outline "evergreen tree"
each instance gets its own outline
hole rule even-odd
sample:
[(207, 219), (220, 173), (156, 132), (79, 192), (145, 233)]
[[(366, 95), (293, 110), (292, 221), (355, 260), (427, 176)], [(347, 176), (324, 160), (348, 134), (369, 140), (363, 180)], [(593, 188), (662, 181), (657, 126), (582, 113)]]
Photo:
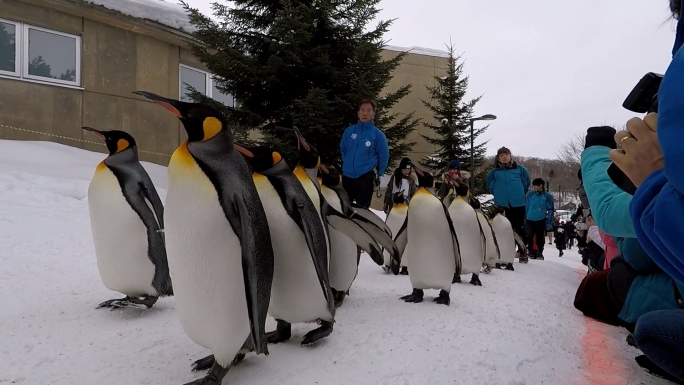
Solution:
[[(474, 146), (474, 168), (470, 163), (470, 120), (473, 116), (473, 107), (480, 101), (481, 95), (469, 101), (464, 101), (468, 85), (468, 76), (464, 75), (464, 63), (460, 62), (461, 56), (455, 56), (453, 43), (448, 46), (448, 67), (446, 76), (435, 76), (436, 86), (426, 86), (433, 102), (421, 101), (425, 106), (431, 110), (436, 123), (422, 123), (427, 127), (435, 132), (436, 136), (421, 135), (427, 142), (438, 147), (437, 155), (426, 156), (420, 163), (427, 168), (433, 170), (438, 178), (447, 170), (448, 164), (452, 159), (460, 159), (463, 170), (471, 172), (472, 177), (476, 177), (476, 191), (480, 190), (478, 180), (482, 178), (480, 174), (476, 175), (472, 170), (477, 170), (483, 164), (486, 148), (486, 142)], [(475, 128), (473, 132), (474, 140), (485, 131), (488, 126)]]
[(261, 141), (281, 151), (292, 166), (297, 158), (296, 140), (292, 127), (296, 126), (318, 150), (323, 162), (337, 166), (341, 164), (339, 142), (345, 128), (357, 122), (357, 103), (364, 98), (377, 100), (376, 126), (385, 132), (390, 148), (390, 168), (414, 145), (404, 141), (418, 123), (411, 113), (401, 116), (387, 112), (410, 91), (410, 85), (406, 85), (393, 92), (381, 95), (405, 53), (384, 61), (381, 55), (385, 42), (381, 39), (393, 21), (383, 21), (367, 32), (364, 27), (377, 15), (379, 0), (234, 0), (230, 6), (214, 2), (212, 6), (217, 23), (184, 3), (190, 14), (191, 23), (198, 29), (194, 34), (198, 41), (192, 45), (194, 53), (217, 78), (217, 89), (234, 96), (238, 106), (224, 109), (231, 122), (245, 130), (257, 130), (262, 136)]

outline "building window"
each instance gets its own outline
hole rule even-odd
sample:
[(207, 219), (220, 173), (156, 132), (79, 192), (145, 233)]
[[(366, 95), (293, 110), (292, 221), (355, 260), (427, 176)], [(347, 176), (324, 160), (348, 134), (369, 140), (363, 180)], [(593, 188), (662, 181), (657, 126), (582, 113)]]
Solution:
[(72, 35), (7, 20), (0, 19), (0, 75), (6, 75), (46, 82), (77, 86), (80, 85), (81, 40), (79, 36)]
[(222, 93), (216, 86), (216, 82), (213, 76), (209, 73), (198, 69), (183, 65), (180, 65), (180, 100), (186, 102), (193, 102), (189, 95), (190, 94), (189, 85), (197, 91), (204, 95), (208, 96), (225, 105), (231, 107), (236, 107), (232, 95)]
[(14, 76), (19, 76), (20, 72), (19, 68), (18, 59), (20, 56), (20, 44), (18, 44), (18, 38), (20, 30), (20, 24), (6, 20), (0, 19), (0, 74)]

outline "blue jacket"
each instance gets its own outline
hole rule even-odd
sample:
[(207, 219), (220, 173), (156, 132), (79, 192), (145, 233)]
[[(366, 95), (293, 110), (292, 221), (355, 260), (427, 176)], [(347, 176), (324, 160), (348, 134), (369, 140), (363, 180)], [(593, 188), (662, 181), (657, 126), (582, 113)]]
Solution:
[(636, 236), (629, 209), (633, 197), (622, 190), (614, 184), (608, 175), (607, 170), (611, 163), (609, 156), (610, 148), (603, 146), (592, 146), (582, 151), (581, 160), (582, 179), (591, 210), (593, 218), (599, 228), (605, 233), (614, 237), (624, 237), (635, 238)]
[(389, 152), (387, 140), (385, 134), (374, 125), (373, 121), (362, 123), (360, 121), (354, 125), (348, 127), (343, 134), (340, 143), (340, 149), (342, 157), (343, 167), (343, 175), (352, 178), (357, 178), (373, 169), (377, 163), (379, 177), (383, 175), (388, 164), (389, 158)]
[(547, 225), (552, 220), (554, 208), (553, 197), (551, 194), (545, 191), (540, 192), (530, 191), (526, 195), (525, 203), (526, 211), (526, 220), (535, 221), (545, 220)]
[(639, 186), (631, 203), (631, 213), (638, 240), (657, 265), (678, 282), (684, 283), (684, 209), (684, 168), (681, 163), (684, 156), (684, 85), (684, 50), (679, 49), (675, 55), (666, 72), (659, 89), (659, 111), (657, 125), (658, 140), (663, 154), (665, 168), (652, 174)]
[(499, 206), (508, 208), (525, 206), (525, 197), (530, 185), (529, 171), (523, 166), (513, 161), (510, 167), (505, 167), (497, 162), (494, 169), (490, 170), (487, 175), (486, 182), (488, 191), (494, 196), (494, 203)]
[[(673, 279), (662, 271), (653, 261), (641, 246), (636, 238), (623, 238), (615, 237), (616, 243), (620, 252), (620, 258), (629, 264), (638, 274), (631, 285), (624, 303), (618, 317), (629, 323), (636, 323), (640, 316), (651, 311), (679, 308), (675, 298), (675, 288)], [(678, 285), (679, 292), (684, 294), (684, 285)]]

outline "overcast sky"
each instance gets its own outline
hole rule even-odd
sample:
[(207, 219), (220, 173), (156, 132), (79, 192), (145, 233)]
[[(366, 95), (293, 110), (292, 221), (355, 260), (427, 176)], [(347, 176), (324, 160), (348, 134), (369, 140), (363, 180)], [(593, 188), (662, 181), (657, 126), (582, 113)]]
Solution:
[[(576, 0), (570, 1), (536, 0), (382, 0), (379, 20), (396, 19), (386, 37), (390, 45), (444, 49), (450, 38), (466, 60), (465, 72), (470, 76), (469, 96), (485, 95), (476, 108), (476, 115), (495, 114), (498, 118), (481, 138), (489, 140), (488, 153), (493, 155), (500, 146), (508, 146), (514, 154), (555, 159), (557, 150), (576, 133), (583, 133), (591, 125), (612, 125), (619, 128), (635, 114), (622, 108), (621, 103), (641, 77), (649, 71), (664, 73), (671, 58), (671, 48), (674, 41), (674, 22), (669, 20), (668, 0)], [(190, 4), (209, 15), (211, 0), (189, 0)]]

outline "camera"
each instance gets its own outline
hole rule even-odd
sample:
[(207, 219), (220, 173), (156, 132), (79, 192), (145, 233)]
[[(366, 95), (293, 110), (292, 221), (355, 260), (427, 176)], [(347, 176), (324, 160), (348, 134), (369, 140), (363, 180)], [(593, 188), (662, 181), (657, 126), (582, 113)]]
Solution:
[[(622, 105), (625, 109), (638, 113), (645, 113), (658, 112), (658, 92), (663, 76), (662, 74), (650, 72), (643, 76), (624, 101)], [(615, 184), (624, 191), (633, 196), (636, 191), (636, 187), (617, 165), (612, 162), (607, 171), (608, 175)]]

